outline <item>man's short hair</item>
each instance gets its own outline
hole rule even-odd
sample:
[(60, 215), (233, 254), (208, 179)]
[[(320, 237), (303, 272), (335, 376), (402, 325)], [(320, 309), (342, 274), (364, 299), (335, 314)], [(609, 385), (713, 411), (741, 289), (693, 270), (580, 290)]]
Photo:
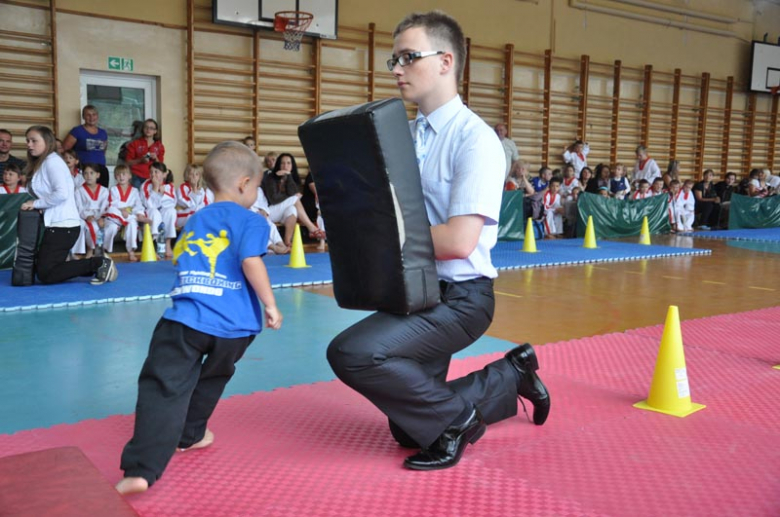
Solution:
[(733, 176), (735, 179), (737, 176), (737, 174), (733, 172), (727, 172), (727, 174), (725, 176), (726, 178), (730, 176)]
[(450, 49), (432, 49), (436, 50), (451, 50), (455, 58), (456, 80), (461, 81), (466, 60), (466, 46), (464, 34), (460, 26), (456, 20), (442, 11), (436, 10), (425, 13), (412, 13), (407, 16), (398, 24), (393, 33), (393, 39), (409, 28), (422, 27), (433, 45), (438, 44), (447, 45)]
[(261, 173), (262, 162), (256, 153), (240, 142), (228, 141), (219, 144), (210, 151), (203, 164), (203, 177), (208, 186), (215, 191), (225, 191), (234, 180), (243, 176), (253, 176)]
[(641, 186), (643, 185), (647, 185), (649, 186), (650, 184), (647, 179), (642, 179), (637, 183)]
[(13, 138), (13, 137), (12, 133), (8, 130), (3, 128), (0, 128), (0, 133), (6, 134), (10, 137)]

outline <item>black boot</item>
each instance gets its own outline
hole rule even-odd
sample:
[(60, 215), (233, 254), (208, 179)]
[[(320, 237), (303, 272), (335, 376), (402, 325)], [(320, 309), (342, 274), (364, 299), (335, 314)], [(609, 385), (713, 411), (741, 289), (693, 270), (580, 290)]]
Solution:
[(474, 408), (468, 419), (460, 425), (451, 425), (441, 434), (431, 446), (408, 458), (404, 462), (404, 467), (415, 470), (435, 470), (448, 468), (457, 465), (468, 443), (474, 444), (485, 433), (486, 425), (478, 410)]
[(535, 372), (538, 370), (538, 361), (531, 345), (526, 343), (508, 352), (505, 356), (510, 363), (517, 371), (519, 380), (517, 386), (517, 395), (530, 400), (534, 407), (533, 421), (537, 425), (543, 425), (548, 417), (550, 409), (550, 399), (548, 391)]

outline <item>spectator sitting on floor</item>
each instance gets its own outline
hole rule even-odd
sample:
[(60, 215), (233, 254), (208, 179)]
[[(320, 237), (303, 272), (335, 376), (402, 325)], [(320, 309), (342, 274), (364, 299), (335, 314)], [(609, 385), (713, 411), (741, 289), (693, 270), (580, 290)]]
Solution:
[(617, 163), (610, 182), (610, 195), (615, 198), (622, 200), (630, 193), (630, 183), (625, 176), (625, 166), (621, 163)]
[(104, 216), (108, 207), (109, 189), (97, 183), (100, 176), (100, 167), (95, 164), (85, 164), (83, 174), (85, 183), (75, 191), (76, 204), (81, 220), (81, 231), (73, 252), (80, 254), (86, 252), (85, 258), (90, 258), (97, 253), (102, 255), (103, 235), (105, 224)]
[(769, 190), (770, 195), (774, 195), (780, 193), (780, 176), (772, 175), (771, 170), (767, 169), (764, 169), (764, 179), (767, 186)]
[(276, 162), (278, 154), (274, 151), (270, 151), (264, 155), (264, 163), (265, 169), (263, 175), (264, 177), (272, 172)]
[(181, 229), (195, 212), (214, 202), (214, 194), (205, 185), (202, 179), (202, 171), (200, 167), (194, 164), (187, 164), (184, 171), (183, 176), (184, 180), (176, 191), (177, 195), (177, 206), (176, 204), (177, 215), (176, 226), (177, 230)]
[(695, 212), (700, 215), (699, 222), (699, 229), (704, 230), (708, 230), (718, 225), (720, 214), (720, 199), (715, 190), (712, 180), (715, 172), (711, 169), (706, 169), (703, 174), (703, 180), (695, 184), (692, 189), (695, 197)]
[(74, 185), (74, 189), (80, 188), (84, 183), (84, 178), (81, 169), (81, 165), (76, 152), (72, 149), (63, 152), (62, 156), (70, 172)]
[(557, 238), (562, 236), (564, 230), (563, 225), (563, 220), (564, 208), (561, 201), (560, 189), (561, 181), (556, 178), (552, 178), (549, 183), (549, 186), (543, 196), (543, 204), (545, 211), (545, 232), (549, 238)]
[(609, 191), (611, 182), (611, 171), (609, 165), (600, 163), (596, 166), (595, 177), (591, 178), (585, 188), (586, 192), (597, 194), (599, 191), (600, 187), (606, 187)]
[(139, 222), (149, 223), (152, 236), (155, 240), (162, 229), (165, 240), (165, 258), (170, 260), (173, 256), (171, 241), (176, 238), (176, 197), (174, 184), (164, 182), (169, 171), (164, 163), (156, 162), (150, 166), (150, 179), (144, 182), (140, 190), (141, 198), (145, 208), (145, 216), (136, 216)]
[(15, 163), (10, 163), (5, 165), (5, 169), (2, 175), (3, 182), (0, 186), (0, 194), (15, 194), (28, 192), (27, 190), (22, 184), (23, 175), (19, 166)]
[(552, 172), (550, 168), (543, 166), (539, 169), (538, 176), (531, 179), (531, 183), (534, 190), (533, 194), (527, 197), (530, 208), (531, 217), (535, 220), (541, 220), (544, 215), (543, 197), (547, 190), (550, 181), (552, 177)]
[(671, 233), (676, 233), (680, 231), (678, 227), (678, 198), (681, 192), (681, 185), (679, 181), (675, 179), (670, 182), (669, 189), (669, 193), (668, 212), (671, 229)]
[(651, 195), (654, 196), (664, 195), (667, 194), (667, 190), (663, 187), (665, 186), (663, 178), (655, 178), (652, 183), (651, 188)]
[(291, 249), (290, 246), (285, 245), (276, 225), (270, 219), (269, 214), (270, 210), (268, 202), (263, 191), (262, 187), (258, 187), (257, 192), (257, 197), (255, 202), (250, 208), (250, 210), (259, 214), (266, 218), (270, 227), (268, 246), (267, 250), (269, 254), (283, 255), (289, 253)]
[(677, 219), (677, 227), (678, 231), (689, 232), (693, 230), (693, 225), (695, 217), (695, 197), (692, 192), (693, 184), (693, 180), (685, 180), (682, 186), (682, 190), (678, 192), (675, 198)]
[(720, 200), (721, 214), (719, 227), (726, 227), (729, 219), (730, 202), (732, 195), (737, 191), (737, 175), (733, 172), (728, 172), (726, 175), (724, 180), (717, 183), (714, 188)]
[(528, 168), (526, 164), (523, 160), (517, 160), (512, 166), (512, 168), (505, 184), (505, 190), (510, 191), (518, 190), (523, 191), (527, 195), (532, 195), (535, 191), (528, 177)]
[(297, 184), (294, 179), (297, 175), (297, 166), (293, 157), (288, 153), (282, 153), (276, 161), (272, 173), (264, 177), (261, 184), (262, 189), (269, 204), (269, 217), (273, 224), (281, 223), (285, 226), (284, 244), (289, 247), (292, 243), (296, 222), (307, 228), (311, 236), (316, 239), (324, 238), (324, 233), (314, 225), (307, 215), (300, 201), (301, 194), (299, 193)]
[(143, 214), (144, 209), (140, 193), (131, 183), (132, 174), (128, 165), (117, 165), (114, 170), (116, 184), (110, 188), (109, 193), (108, 209), (106, 211), (106, 223), (104, 227), (104, 250), (108, 253), (113, 253), (113, 242), (120, 229), (124, 227), (124, 236), (126, 248), (130, 262), (137, 262), (138, 258), (135, 253), (138, 242), (138, 216)]
[(769, 195), (769, 188), (766, 184), (764, 177), (764, 170), (755, 168), (751, 170), (749, 175), (748, 194), (751, 197), (763, 198)]
[(654, 196), (650, 190), (650, 183), (645, 179), (641, 179), (638, 183), (638, 188), (631, 197), (632, 200), (637, 200), (646, 199)]
[(576, 226), (577, 210), (577, 198), (574, 191), (580, 188), (579, 182), (575, 175), (575, 167), (571, 164), (566, 164), (563, 168), (563, 177), (560, 184), (560, 190), (561, 202), (564, 209), (564, 219), (565, 233), (572, 237)]
[(664, 183), (664, 187), (668, 190), (672, 180), (679, 180), (679, 160), (671, 160), (668, 165), (667, 169), (662, 178)]
[(593, 176), (593, 172), (589, 167), (585, 167), (580, 171), (579, 178), (579, 183), (582, 189), (586, 189), (588, 183)]
[(14, 156), (10, 152), (12, 148), (12, 141), (13, 137), (10, 131), (6, 129), (0, 129), (0, 179), (6, 166), (13, 163), (21, 172), (25, 167), (25, 161)]

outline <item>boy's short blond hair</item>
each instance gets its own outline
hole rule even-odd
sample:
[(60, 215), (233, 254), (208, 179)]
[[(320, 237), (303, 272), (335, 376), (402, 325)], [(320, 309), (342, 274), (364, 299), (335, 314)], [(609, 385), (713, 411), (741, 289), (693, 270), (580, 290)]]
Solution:
[(253, 176), (261, 173), (262, 161), (256, 153), (241, 143), (233, 141), (227, 141), (219, 144), (210, 151), (203, 164), (203, 177), (209, 188), (216, 192), (223, 192), (230, 188), (232, 183), (243, 176)]
[(114, 170), (114, 177), (117, 178), (119, 174), (125, 172), (129, 174), (131, 174), (131, 172), (130, 168), (126, 165), (122, 164), (123, 165), (117, 165)]

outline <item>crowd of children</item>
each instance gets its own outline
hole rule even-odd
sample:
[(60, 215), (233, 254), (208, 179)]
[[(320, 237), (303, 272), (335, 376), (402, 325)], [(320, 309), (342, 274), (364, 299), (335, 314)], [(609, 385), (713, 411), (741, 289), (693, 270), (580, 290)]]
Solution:
[(543, 223), (547, 238), (573, 236), (577, 221), (577, 201), (582, 191), (613, 199), (638, 201), (664, 195), (669, 201), (669, 218), (672, 233), (692, 231), (696, 220), (699, 230), (715, 229), (726, 225), (731, 195), (737, 193), (752, 197), (765, 197), (780, 193), (780, 178), (767, 170), (753, 169), (747, 178), (738, 183), (736, 173), (728, 172), (720, 182), (714, 182), (714, 170), (705, 170), (700, 181), (679, 180), (680, 163), (673, 159), (664, 174), (649, 154), (645, 146), (636, 147), (636, 161), (630, 177), (624, 164), (618, 162), (612, 168), (607, 164), (597, 164), (595, 173), (586, 163), (590, 149), (586, 143), (577, 140), (562, 153), (566, 162), (562, 168), (553, 170), (547, 167), (539, 168), (538, 177), (530, 178), (526, 161), (518, 160), (513, 164), (504, 189), (523, 191), (523, 221), (530, 217)]

